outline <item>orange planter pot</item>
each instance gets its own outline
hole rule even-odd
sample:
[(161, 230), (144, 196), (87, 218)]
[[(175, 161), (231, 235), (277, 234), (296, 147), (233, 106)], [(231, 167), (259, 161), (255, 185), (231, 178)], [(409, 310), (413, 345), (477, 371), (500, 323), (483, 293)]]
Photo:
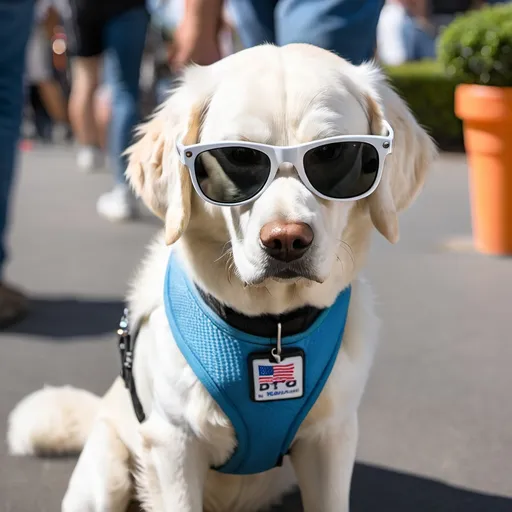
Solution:
[(464, 84), (457, 87), (455, 97), (455, 114), (463, 120), (464, 142), (470, 166), (470, 187), (473, 235), (476, 249), (483, 253), (497, 255), (512, 255), (512, 87), (504, 88)]

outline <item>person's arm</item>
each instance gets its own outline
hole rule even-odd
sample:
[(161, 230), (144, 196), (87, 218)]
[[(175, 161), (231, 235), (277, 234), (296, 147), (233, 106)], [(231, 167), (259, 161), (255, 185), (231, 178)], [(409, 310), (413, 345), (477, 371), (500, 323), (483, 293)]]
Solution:
[(223, 0), (184, 0), (184, 11), (182, 20), (174, 34), (173, 41), (169, 55), (170, 64), (174, 70), (179, 70), (191, 62), (203, 65), (209, 65), (221, 58), (219, 46), (219, 33), (222, 26), (222, 18)]
[(209, 35), (217, 35), (222, 21), (222, 16), (223, 0), (184, 0), (184, 19), (186, 19), (198, 29), (205, 32)]

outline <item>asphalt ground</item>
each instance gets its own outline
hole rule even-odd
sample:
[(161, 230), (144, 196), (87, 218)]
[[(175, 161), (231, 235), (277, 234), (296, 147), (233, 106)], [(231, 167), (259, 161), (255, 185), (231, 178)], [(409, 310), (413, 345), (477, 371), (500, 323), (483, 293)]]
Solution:
[[(361, 435), (352, 491), (353, 512), (387, 511), (402, 512), (512, 512), (512, 339), (510, 325), (512, 314), (512, 259), (486, 257), (473, 252), (468, 242), (470, 233), (467, 170), (463, 155), (444, 155), (436, 166), (419, 201), (401, 217), (401, 241), (394, 247), (376, 235), (366, 273), (376, 289), (379, 316), (383, 319), (382, 341), (360, 412)], [(32, 314), (22, 323), (0, 334), (0, 437), (4, 437), (8, 413), (20, 398), (45, 384), (69, 384), (103, 394), (118, 373), (118, 359), (114, 336), (127, 281), (160, 223), (147, 216), (130, 225), (111, 225), (96, 216), (95, 199), (112, 184), (109, 174), (82, 175), (76, 171), (71, 148), (42, 147), (23, 154), (16, 193), (10, 242), (12, 258), (7, 270), (7, 280), (23, 287), (32, 299)], [(75, 459), (42, 460), (9, 457), (4, 443), (0, 444), (0, 512), (56, 512), (59, 508)], [(301, 510), (295, 495), (279, 510), (290, 512)]]

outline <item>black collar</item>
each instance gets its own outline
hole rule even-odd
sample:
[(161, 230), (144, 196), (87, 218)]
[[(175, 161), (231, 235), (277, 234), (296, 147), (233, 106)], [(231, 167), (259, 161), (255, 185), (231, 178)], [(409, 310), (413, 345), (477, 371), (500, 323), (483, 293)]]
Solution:
[(245, 333), (260, 337), (271, 338), (275, 338), (277, 334), (277, 325), (281, 322), (281, 333), (282, 337), (291, 336), (305, 331), (313, 324), (323, 310), (310, 306), (303, 307), (282, 315), (264, 315), (252, 317), (244, 315), (221, 303), (215, 298), (197, 287), (199, 294), (210, 308), (221, 318), (231, 326)]

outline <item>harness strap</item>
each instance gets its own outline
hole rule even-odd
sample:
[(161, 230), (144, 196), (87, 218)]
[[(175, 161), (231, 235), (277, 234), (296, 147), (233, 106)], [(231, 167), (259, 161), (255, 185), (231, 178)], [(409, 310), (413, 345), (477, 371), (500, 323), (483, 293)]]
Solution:
[(332, 305), (321, 312), (311, 326), (301, 333), (281, 338), (282, 349), (289, 366), (287, 370), (291, 376), (289, 387), (283, 379), (274, 378), (274, 370), (268, 364), (279, 336), (266, 337), (256, 336), (235, 328), (212, 309), (189, 278), (176, 255), (172, 253), (169, 259), (164, 286), (164, 302), (167, 319), (177, 346), (199, 380), (230, 421), (236, 436), (237, 444), (229, 459), (223, 465), (212, 468), (217, 471), (230, 474), (256, 474), (272, 469), (288, 451), (300, 426), (322, 391), (335, 362), (342, 340), (350, 302), (351, 286), (343, 290)]

